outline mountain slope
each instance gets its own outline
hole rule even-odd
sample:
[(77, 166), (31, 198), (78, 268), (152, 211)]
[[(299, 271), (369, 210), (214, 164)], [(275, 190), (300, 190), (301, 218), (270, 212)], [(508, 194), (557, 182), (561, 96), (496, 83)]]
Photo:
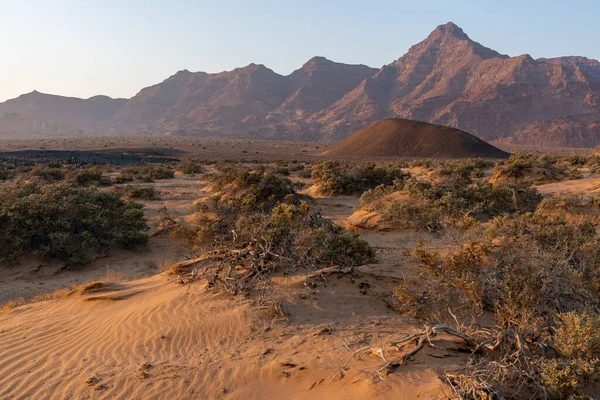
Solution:
[(24, 135), (30, 138), (53, 137), (78, 136), (84, 133), (82, 129), (66, 124), (42, 121), (36, 118), (13, 113), (6, 113), (0, 116), (0, 137), (5, 138), (18, 138)]
[(261, 65), (251, 64), (245, 67), (217, 74), (195, 73), (181, 71), (161, 83), (143, 90), (126, 103), (116, 116), (107, 125), (113, 127), (143, 128), (148, 129), (236, 132), (289, 122), (301, 118), (332, 104), (376, 70), (362, 65), (347, 65), (333, 62), (321, 57), (315, 57), (288, 76), (282, 76)]
[(230, 71), (213, 74), (183, 70), (160, 83), (143, 89), (130, 100), (115, 99), (99, 96), (88, 99), (67, 98), (34, 92), (0, 104), (0, 113), (15, 113), (48, 122), (62, 123), (90, 130), (114, 130), (131, 133), (140, 131), (160, 133), (181, 132), (191, 135), (234, 136), (260, 138), (336, 141), (373, 122), (392, 116), (459, 128), (487, 141), (556, 146), (595, 146), (600, 144), (600, 62), (582, 57), (564, 57), (535, 60), (527, 54), (511, 58), (473, 41), (459, 26), (449, 23), (438, 27), (423, 41), (411, 47), (405, 55), (378, 70), (362, 65), (349, 65), (332, 62), (322, 57), (314, 57), (288, 76), (280, 75), (262, 65), (253, 64)]
[(35, 118), (46, 122), (63, 123), (77, 126), (83, 128), (90, 129), (111, 117), (125, 104), (126, 99), (114, 99), (104, 96), (96, 96), (88, 99), (84, 99), (51, 95), (35, 91), (18, 97), (0, 104), (0, 115), (7, 113), (13, 113)]
[[(597, 104), (592, 104), (591, 99), (598, 96), (600, 85), (593, 73), (596, 69), (594, 62), (570, 59), (556, 60), (534, 60), (530, 56), (508, 57), (486, 48), (473, 41), (456, 25), (450, 23), (439, 27), (424, 41), (414, 46), (402, 57), (393, 63), (384, 67), (376, 74), (328, 108), (312, 116), (310, 121), (322, 127), (330, 138), (342, 137), (352, 130), (386, 116), (393, 116), (435, 123), (463, 129), (485, 140), (492, 140), (510, 136), (519, 130), (536, 122), (569, 116), (598, 113)], [(568, 145), (568, 141), (557, 139), (550, 144), (559, 146)], [(587, 73), (582, 72), (582, 66), (586, 66)]]

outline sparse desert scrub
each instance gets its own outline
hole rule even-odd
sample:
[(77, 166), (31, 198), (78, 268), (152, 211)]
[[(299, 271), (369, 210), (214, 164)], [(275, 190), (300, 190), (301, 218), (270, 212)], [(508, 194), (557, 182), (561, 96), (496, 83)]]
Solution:
[[(463, 242), (442, 250), (419, 245), (411, 251), (411, 259), (426, 275), (405, 281), (395, 289), (390, 304), (401, 312), (427, 320), (438, 319), (453, 321), (447, 310), (459, 310), (459, 318), (467, 319), (485, 315), (495, 323), (478, 341), (481, 352), (475, 352), (471, 363), (463, 371), (448, 373), (447, 379), (458, 397), (473, 390), (474, 385), (504, 396), (526, 396), (532, 398), (586, 398), (597, 389), (600, 351), (599, 320), (600, 245), (595, 227), (590, 221), (571, 222), (563, 217), (561, 212), (547, 212), (554, 206), (565, 207), (575, 213), (579, 210), (588, 211), (583, 199), (551, 199), (532, 213), (497, 216), (488, 226), (476, 225), (470, 234), (464, 236)], [(484, 351), (489, 348), (497, 353)]]
[(204, 168), (199, 162), (191, 161), (187, 161), (182, 163), (178, 166), (177, 170), (182, 172), (184, 174), (189, 175), (193, 175), (200, 174), (204, 172)]
[(361, 209), (378, 212), (385, 220), (401, 226), (422, 229), (432, 232), (440, 232), (447, 223), (453, 219), (469, 217), (480, 219), (489, 218), (499, 215), (533, 211), (541, 200), (541, 196), (533, 188), (520, 188), (494, 185), (485, 181), (469, 184), (463, 180), (453, 180), (451, 184), (433, 182), (414, 178), (410, 178), (391, 186), (380, 186), (366, 192), (361, 196), (360, 203)]
[(268, 210), (278, 203), (283, 201), (290, 202), (296, 201), (299, 197), (294, 189), (294, 184), (287, 178), (268, 172), (263, 169), (251, 170), (243, 168), (230, 168), (214, 177), (213, 184), (214, 193), (208, 201), (214, 209), (227, 210), (234, 212), (238, 210)]
[(339, 195), (361, 193), (369, 189), (374, 188), (380, 185), (391, 185), (396, 181), (400, 181), (407, 178), (409, 174), (403, 171), (399, 166), (391, 164), (387, 165), (379, 165), (374, 162), (370, 162), (357, 166), (349, 164), (345, 164), (338, 161), (327, 161), (315, 164), (312, 168), (312, 178), (322, 194), (331, 195)]
[(126, 199), (133, 200), (159, 200), (159, 194), (157, 190), (153, 187), (141, 187), (137, 186), (127, 185), (122, 189), (123, 195)]
[(546, 156), (539, 157), (532, 153), (518, 152), (511, 155), (509, 159), (505, 161), (499, 161), (496, 166), (491, 181), (495, 183), (500, 183), (505, 182), (515, 184), (521, 184), (522, 182), (533, 183), (541, 183), (550, 182), (563, 179), (568, 177), (568, 172), (566, 166), (562, 163), (558, 157)]
[(0, 256), (3, 261), (13, 259), (26, 252), (31, 251), (45, 257), (56, 258), (71, 263), (83, 263), (88, 261), (95, 255), (104, 253), (113, 247), (132, 248), (144, 245), (147, 240), (146, 232), (147, 228), (141, 205), (123, 201), (116, 194), (91, 188), (81, 188), (72, 186), (67, 183), (41, 185), (36, 183), (18, 182), (0, 187), (0, 240), (3, 244), (0, 250)]
[(98, 167), (88, 167), (81, 169), (73, 169), (68, 172), (66, 179), (75, 184), (81, 186), (109, 186), (112, 182), (105, 176), (102, 168)]
[(40, 166), (36, 166), (30, 171), (29, 175), (36, 177), (41, 180), (47, 182), (57, 182), (61, 181), (65, 179), (65, 172), (59, 167)]
[(484, 176), (484, 170), (492, 167), (495, 165), (492, 161), (481, 159), (468, 159), (464, 160), (460, 160), (441, 162), (432, 172), (432, 177), (441, 181), (449, 183), (471, 183), (473, 178), (480, 178)]
[(130, 167), (123, 168), (119, 171), (124, 175), (133, 176), (138, 180), (149, 183), (155, 180), (170, 179), (174, 178), (175, 171), (169, 166), (155, 165), (146, 165), (142, 166)]
[[(314, 269), (336, 265), (341, 268), (357, 266), (373, 260), (374, 253), (370, 246), (355, 232), (336, 225), (321, 216), (319, 210), (313, 209), (307, 199), (297, 194), (290, 180), (260, 168), (253, 170), (232, 166), (219, 167), (220, 171), (213, 179), (213, 195), (207, 200), (194, 203), (197, 213), (195, 224), (185, 229), (188, 237), (198, 245), (210, 242), (212, 251), (185, 265), (196, 265), (190, 279), (202, 276), (208, 278), (209, 286), (223, 289), (230, 293), (248, 296), (261, 307), (267, 304), (270, 310), (280, 310), (272, 296), (272, 276), (293, 271), (301, 273)], [(178, 263), (175, 268), (180, 272), (182, 263)]]

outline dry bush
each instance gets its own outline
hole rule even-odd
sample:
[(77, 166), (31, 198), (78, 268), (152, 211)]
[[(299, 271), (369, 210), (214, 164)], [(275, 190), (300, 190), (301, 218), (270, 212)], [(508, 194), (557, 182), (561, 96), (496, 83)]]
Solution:
[(473, 218), (481, 220), (499, 215), (533, 211), (541, 200), (541, 195), (533, 188), (519, 188), (494, 185), (488, 182), (479, 182), (471, 185), (463, 180), (454, 180), (451, 184), (447, 183), (432, 182), (414, 178), (409, 178), (401, 182), (397, 181), (393, 186), (379, 186), (366, 192), (361, 196), (360, 208), (378, 212), (385, 220), (404, 227), (411, 227), (425, 230), (434, 233), (440, 232), (455, 219)]
[(155, 165), (143, 165), (145, 166), (125, 167), (120, 170), (122, 176), (133, 177), (138, 180), (143, 182), (150, 183), (156, 180), (170, 179), (174, 178), (175, 171), (169, 166)]
[(365, 191), (376, 187), (380, 185), (392, 185), (396, 181), (401, 181), (410, 176), (397, 165), (379, 165), (374, 162), (370, 162), (357, 166), (350, 164), (345, 164), (338, 161), (327, 161), (315, 164), (312, 168), (312, 176), (321, 193), (327, 195), (339, 195), (361, 193)]
[(508, 160), (498, 162), (491, 179), (492, 182), (499, 183), (506, 182), (519, 185), (524, 184), (550, 182), (563, 179), (569, 176), (565, 165), (559, 162), (558, 157), (544, 156), (539, 157), (532, 153), (517, 152), (512, 154)]
[(160, 198), (157, 190), (153, 187), (142, 187), (127, 185), (122, 189), (123, 197), (127, 199), (134, 200), (157, 200)]
[(82, 169), (70, 169), (66, 177), (68, 181), (79, 186), (108, 186), (113, 183), (108, 178), (104, 176), (104, 170), (100, 167), (95, 166), (93, 167), (86, 167)]
[(182, 163), (178, 166), (177, 170), (180, 171), (184, 174), (189, 175), (193, 175), (200, 174), (204, 172), (204, 168), (200, 163), (193, 161), (187, 161), (183, 163)]
[(595, 208), (595, 200), (569, 198), (546, 201), (536, 212), (496, 217), (483, 232), (480, 227), (462, 243), (448, 249), (438, 250), (419, 245), (411, 252), (411, 259), (423, 270), (422, 282), (405, 282), (395, 289), (395, 309), (422, 318), (440, 317), (448, 308), (459, 309), (462, 317), (485, 314), (493, 316), (495, 327), (488, 332), (489, 339), (481, 342), (477, 347), (493, 351), (474, 355), (471, 363), (459, 371), (448, 372), (446, 379), (456, 396), (462, 398), (493, 398), (500, 395), (535, 398), (587, 398), (597, 390), (600, 361), (600, 290), (600, 245), (594, 225), (587, 221), (571, 222), (563, 217), (565, 209), (573, 214), (588, 212), (590, 207)]
[(461, 160), (441, 162), (432, 172), (432, 177), (443, 182), (450, 183), (462, 183), (466, 184), (471, 183), (473, 178), (479, 178), (483, 177), (485, 169), (495, 166), (492, 161), (480, 159), (467, 159), (465, 160)]
[(206, 277), (210, 287), (221, 288), (232, 294), (248, 296), (260, 307), (265, 307), (276, 314), (280, 314), (279, 302), (271, 296), (273, 289), (271, 279), (273, 275), (288, 272), (306, 272), (311, 269), (335, 265), (342, 267), (356, 266), (373, 260), (374, 253), (367, 243), (359, 237), (357, 233), (343, 228), (322, 217), (318, 210), (314, 210), (308, 202), (295, 192), (294, 186), (289, 179), (271, 173), (261, 168), (250, 170), (233, 166), (219, 166), (220, 173), (213, 179), (214, 194), (208, 201), (196, 202), (195, 207), (198, 211), (196, 222), (187, 231), (197, 245), (206, 245), (209, 238), (212, 251), (191, 262), (178, 263), (175, 269), (179, 271), (186, 267), (195, 266), (190, 278), (195, 279), (200, 276)]
[(26, 252), (31, 251), (46, 257), (57, 258), (70, 263), (81, 263), (89, 261), (94, 255), (104, 253), (114, 246), (125, 248), (139, 247), (145, 244), (147, 240), (145, 219), (141, 205), (123, 201), (115, 193), (99, 191), (93, 188), (83, 188), (71, 186), (67, 183), (41, 185), (33, 182), (28, 183), (19, 182), (0, 187), (0, 258), (4, 261), (11, 260)]

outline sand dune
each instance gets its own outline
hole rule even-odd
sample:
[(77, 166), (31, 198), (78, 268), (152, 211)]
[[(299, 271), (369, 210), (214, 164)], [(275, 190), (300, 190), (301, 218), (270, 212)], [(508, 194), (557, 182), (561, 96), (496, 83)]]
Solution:
[[(342, 363), (350, 353), (344, 349), (337, 335), (318, 335), (320, 324), (326, 322), (350, 337), (357, 334), (402, 335), (397, 329), (409, 331), (417, 329), (404, 319), (385, 309), (380, 302), (365, 302), (351, 282), (341, 283), (315, 296), (312, 307), (302, 304), (294, 305), (297, 290), (305, 290), (292, 280), (288, 281), (288, 299), (284, 308), (292, 312), (289, 321), (274, 322), (244, 301), (206, 292), (201, 284), (189, 287), (175, 284), (162, 275), (112, 286), (81, 295), (75, 294), (61, 300), (26, 305), (0, 316), (0, 398), (46, 399), (118, 398), (123, 399), (184, 398), (188, 399), (229, 398), (259, 399), (266, 398), (334, 398), (357, 399), (381, 395), (385, 398), (434, 398), (445, 390), (434, 369), (447, 367), (448, 363), (420, 354), (414, 364), (405, 366), (403, 373), (390, 375), (389, 380), (371, 384), (364, 376), (382, 362), (375, 357), (367, 355), (356, 361), (344, 379), (336, 378), (336, 363)], [(357, 304), (369, 308), (369, 312), (358, 312)], [(335, 312), (346, 304), (344, 312)]]

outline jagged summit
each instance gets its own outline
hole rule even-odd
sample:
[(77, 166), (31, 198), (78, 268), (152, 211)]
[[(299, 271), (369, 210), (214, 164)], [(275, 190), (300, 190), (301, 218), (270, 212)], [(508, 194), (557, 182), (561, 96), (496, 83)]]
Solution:
[(464, 30), (452, 22), (449, 22), (443, 25), (439, 25), (429, 36), (452, 36), (459, 39), (468, 40), (470, 39), (467, 34), (463, 31)]

